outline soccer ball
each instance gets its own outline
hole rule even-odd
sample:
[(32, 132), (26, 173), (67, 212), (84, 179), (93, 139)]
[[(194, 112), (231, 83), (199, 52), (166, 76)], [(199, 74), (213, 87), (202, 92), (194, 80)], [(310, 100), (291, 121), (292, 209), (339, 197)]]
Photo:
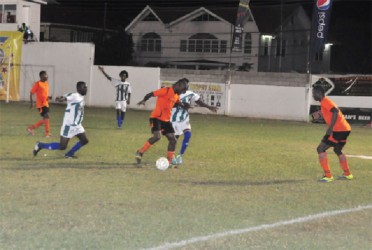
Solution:
[(169, 166), (169, 162), (167, 158), (165, 157), (160, 157), (156, 162), (156, 168), (160, 170), (164, 170), (163, 171), (167, 169)]

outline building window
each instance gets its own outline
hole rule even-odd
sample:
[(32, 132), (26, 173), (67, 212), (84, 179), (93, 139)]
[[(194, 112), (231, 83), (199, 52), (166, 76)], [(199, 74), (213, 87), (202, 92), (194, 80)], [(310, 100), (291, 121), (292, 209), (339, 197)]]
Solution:
[(269, 54), (269, 42), (270, 38), (268, 37), (264, 37), (263, 40), (263, 56), (268, 56)]
[(277, 57), (282, 56), (283, 58), (286, 54), (286, 49), (287, 41), (285, 40), (279, 39), (277, 40), (276, 49), (276, 55)]
[(298, 40), (294, 39), (293, 42), (293, 47), (297, 47), (298, 45)]
[(244, 54), (251, 54), (252, 52), (252, 38), (251, 33), (247, 33), (245, 34), (244, 49)]
[(287, 42), (287, 40), (283, 40), (282, 43), (281, 55), (284, 57), (286, 56)]
[(181, 40), (180, 47), (180, 51), (182, 52), (186, 52), (187, 50), (187, 41), (185, 40)]
[(323, 59), (323, 57), (324, 51), (319, 51), (321, 52), (317, 52), (315, 55), (315, 61), (317, 61), (321, 62)]
[(227, 41), (225, 40), (219, 40), (213, 35), (206, 33), (199, 33), (192, 36), (187, 40), (181, 40), (180, 43), (180, 51), (183, 52), (188, 52), (209, 53), (226, 53), (227, 49)]
[(200, 22), (207, 21), (220, 21), (217, 18), (209, 14), (204, 14), (202, 15), (201, 15), (190, 21)]
[(14, 4), (0, 4), (0, 23), (16, 23), (16, 5)]
[(144, 52), (160, 52), (161, 50), (161, 38), (158, 34), (154, 33), (147, 33), (142, 37), (140, 45), (140, 50)]

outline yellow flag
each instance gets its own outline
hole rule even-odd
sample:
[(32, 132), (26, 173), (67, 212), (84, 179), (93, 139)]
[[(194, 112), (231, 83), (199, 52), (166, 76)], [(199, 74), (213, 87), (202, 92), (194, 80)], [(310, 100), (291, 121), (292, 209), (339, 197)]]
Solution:
[(0, 100), (9, 100), (18, 101), (20, 97), (19, 93), (21, 56), (22, 52), (23, 33), (16, 31), (0, 31)]

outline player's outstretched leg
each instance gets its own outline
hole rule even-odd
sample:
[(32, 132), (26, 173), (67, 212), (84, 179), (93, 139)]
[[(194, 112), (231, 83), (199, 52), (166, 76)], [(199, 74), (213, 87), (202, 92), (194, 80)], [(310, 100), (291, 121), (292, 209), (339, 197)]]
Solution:
[(42, 149), (53, 150), (60, 150), (61, 148), (60, 143), (56, 142), (48, 143), (36, 142), (33, 152), (33, 155), (36, 156), (37, 156), (38, 152)]
[(88, 144), (89, 141), (88, 140), (85, 133), (82, 133), (77, 135), (78, 139), (79, 137), (79, 142), (78, 142), (65, 154), (65, 158), (78, 158), (74, 155), (75, 153), (75, 152), (79, 150), (79, 149), (87, 144)]

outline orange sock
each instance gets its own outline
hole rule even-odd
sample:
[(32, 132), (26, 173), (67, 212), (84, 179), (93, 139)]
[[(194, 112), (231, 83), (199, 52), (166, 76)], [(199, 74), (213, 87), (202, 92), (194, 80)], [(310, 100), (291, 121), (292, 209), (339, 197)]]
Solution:
[(330, 167), (328, 163), (327, 153), (325, 152), (321, 153), (319, 153), (318, 156), (319, 156), (319, 160), (321, 167), (322, 167), (326, 177), (331, 178), (332, 176), (330, 171)]
[(29, 127), (33, 128), (31, 129), (35, 129), (39, 127), (43, 124), (44, 124), (44, 120), (42, 120), (44, 119), (40, 120), (33, 125)]
[(143, 146), (143, 147), (138, 150), (139, 152), (143, 154), (145, 152), (153, 145), (151, 144), (147, 141), (146, 142)]
[(338, 156), (339, 158), (339, 162), (343, 170), (345, 176), (351, 175), (350, 174), (348, 163), (345, 155), (343, 154), (342, 154)]
[(168, 151), (167, 153), (167, 157), (170, 164), (171, 164), (175, 154), (175, 151)]
[(45, 131), (45, 135), (49, 135), (50, 133), (50, 120), (49, 119), (45, 119), (44, 121)]

